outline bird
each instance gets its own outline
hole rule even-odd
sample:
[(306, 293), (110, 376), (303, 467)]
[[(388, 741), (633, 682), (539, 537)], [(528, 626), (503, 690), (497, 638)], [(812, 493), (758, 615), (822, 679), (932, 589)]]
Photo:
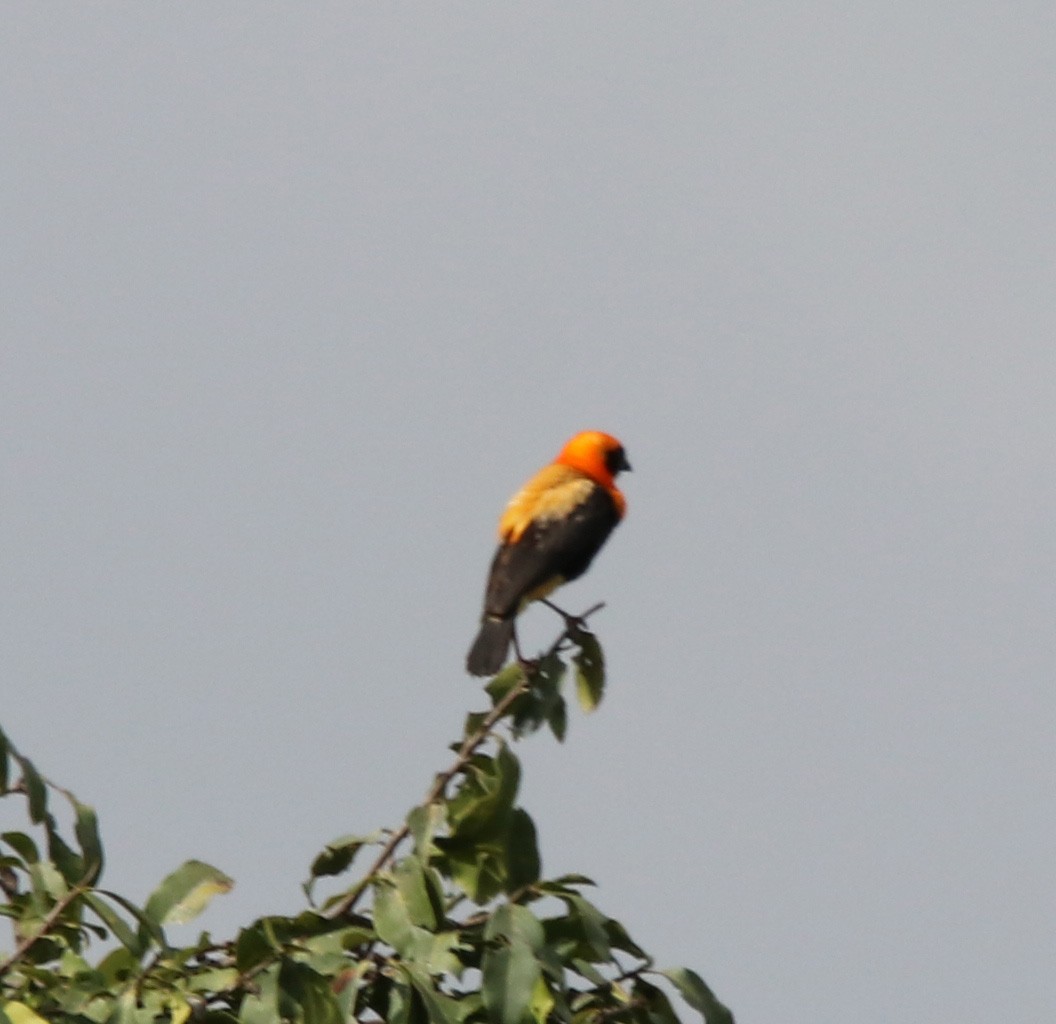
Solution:
[(466, 669), (473, 676), (495, 675), (504, 666), (511, 641), (520, 661), (514, 619), (530, 602), (545, 600), (558, 586), (582, 576), (626, 511), (626, 500), (614, 481), (619, 472), (632, 470), (622, 443), (611, 435), (594, 429), (578, 433), (566, 442), (554, 460), (531, 477), (509, 501), (499, 521), (499, 544), (491, 563), (486, 586), (480, 629), (467, 655)]

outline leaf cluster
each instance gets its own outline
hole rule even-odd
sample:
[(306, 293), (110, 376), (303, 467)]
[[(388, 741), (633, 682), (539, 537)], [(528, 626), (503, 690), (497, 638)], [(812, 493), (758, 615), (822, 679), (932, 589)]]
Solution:
[[(187, 862), (165, 878), (142, 906), (99, 886), (104, 857), (95, 812), (41, 775), (0, 731), (0, 797), (25, 799), (31, 828), (0, 834), (0, 912), (12, 921), (14, 949), (0, 956), (0, 1024), (200, 1022), (259, 1024), (387, 1021), (393, 1024), (582, 1024), (611, 1020), (642, 1024), (678, 1024), (669, 994), (675, 992), (709, 1024), (732, 1024), (733, 1019), (697, 974), (684, 968), (658, 970), (620, 923), (604, 914), (584, 894), (593, 884), (584, 875), (542, 878), (535, 823), (517, 802), (521, 765), (498, 728), (505, 723), (516, 738), (546, 726), (561, 740), (567, 732), (567, 711), (561, 688), (571, 662), (581, 705), (596, 708), (605, 687), (602, 649), (579, 617), (537, 663), (512, 666), (489, 683), (490, 710), (468, 716), (452, 762), (398, 829), (336, 839), (316, 855), (304, 886), (308, 907), (296, 916), (264, 916), (241, 929), (233, 940), (216, 942), (206, 933), (184, 948), (171, 944), (165, 928), (192, 919), (233, 881), (217, 869), (198, 861)], [(358, 857), (369, 850), (373, 860), (355, 881), (323, 897), (317, 890), (350, 873)], [(62, 837), (52, 805), (58, 796), (72, 815), (72, 842)], [(101, 939), (112, 947), (93, 960), (90, 944)]]

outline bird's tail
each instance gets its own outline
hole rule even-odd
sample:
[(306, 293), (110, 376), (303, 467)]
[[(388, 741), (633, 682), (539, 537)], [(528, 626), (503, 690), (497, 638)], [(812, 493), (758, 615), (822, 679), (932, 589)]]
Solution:
[(493, 675), (499, 671), (505, 662), (509, 646), (513, 637), (514, 620), (486, 616), (467, 656), (467, 669), (470, 674), (477, 676)]

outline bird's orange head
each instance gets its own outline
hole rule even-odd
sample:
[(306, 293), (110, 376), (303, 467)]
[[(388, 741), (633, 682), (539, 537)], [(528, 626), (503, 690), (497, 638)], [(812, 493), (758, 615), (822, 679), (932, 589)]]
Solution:
[(555, 464), (568, 466), (587, 475), (616, 496), (622, 497), (615, 485), (615, 478), (618, 472), (631, 470), (622, 443), (611, 435), (598, 431), (584, 431), (573, 436), (564, 446), (555, 460)]

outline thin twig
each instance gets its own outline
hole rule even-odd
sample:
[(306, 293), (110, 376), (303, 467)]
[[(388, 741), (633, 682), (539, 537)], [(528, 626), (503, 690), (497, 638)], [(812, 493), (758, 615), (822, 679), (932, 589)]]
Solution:
[[(523, 680), (511, 689), (492, 709), (485, 717), (476, 731), (465, 739), (458, 751), (455, 759), (447, 769), (439, 773), (419, 806), (427, 807), (441, 798), (448, 784), (466, 765), (505, 715), (515, 701), (529, 689), (533, 672), (530, 664), (521, 662)], [(352, 911), (375, 875), (392, 859), (398, 847), (411, 831), (406, 821), (393, 832), (364, 876), (340, 901), (328, 908), (326, 916), (331, 919), (339, 918)], [(571, 639), (572, 624), (566, 618), (566, 627), (540, 661), (557, 653), (566, 639)], [(600, 601), (575, 619), (581, 623), (605, 606)]]
[(42, 921), (40, 929), (30, 936), (25, 937), (16, 947), (14, 951), (10, 956), (0, 963), (0, 977), (7, 973), (10, 968), (24, 957), (37, 942), (48, 935), (66, 909), (90, 887), (83, 882), (76, 885), (57, 901)]

